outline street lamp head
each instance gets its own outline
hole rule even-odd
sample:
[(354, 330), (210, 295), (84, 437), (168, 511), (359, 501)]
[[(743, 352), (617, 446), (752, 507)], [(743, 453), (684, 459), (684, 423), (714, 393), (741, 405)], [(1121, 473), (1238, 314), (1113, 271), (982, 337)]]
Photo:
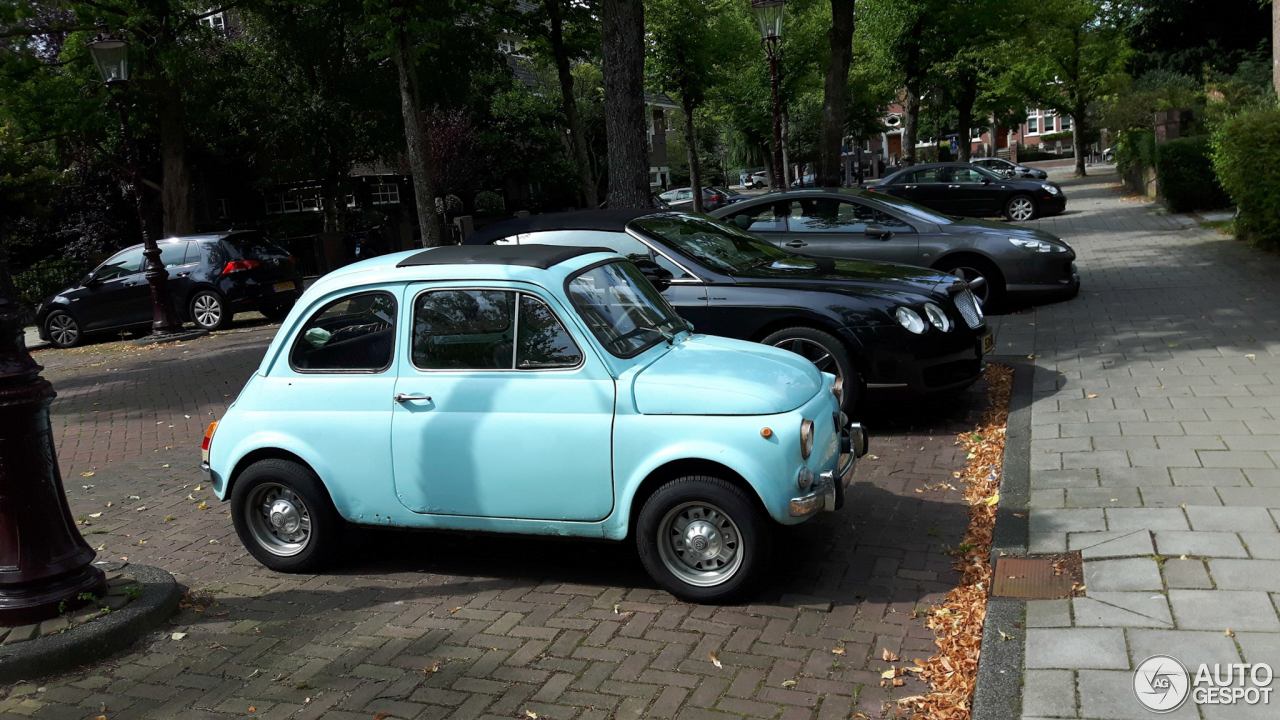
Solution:
[(126, 41), (112, 36), (105, 31), (86, 44), (90, 54), (104, 81), (109, 86), (126, 84), (129, 79), (128, 45)]
[(751, 5), (757, 20), (762, 40), (775, 43), (782, 37), (783, 15), (785, 0), (752, 0)]

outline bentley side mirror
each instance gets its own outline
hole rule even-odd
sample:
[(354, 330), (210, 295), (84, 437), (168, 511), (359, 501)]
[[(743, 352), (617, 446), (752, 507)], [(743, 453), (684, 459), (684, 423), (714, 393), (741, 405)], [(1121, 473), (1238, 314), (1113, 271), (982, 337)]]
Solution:
[(882, 225), (877, 223), (871, 223), (865, 226), (864, 233), (866, 236), (873, 237), (882, 240), (887, 240), (893, 234), (889, 230)]
[(991, 183), (991, 179), (983, 176), (982, 180), (982, 184), (984, 185), (988, 185)]
[(97, 284), (94, 274), (91, 272), (83, 277), (80, 282), (80, 285), (84, 287), (90, 287)]
[(638, 260), (633, 262), (644, 276), (659, 292), (663, 292), (669, 288), (671, 279), (674, 277), (672, 273), (663, 268), (655, 262), (651, 260)]
[(743, 230), (748, 230), (752, 224), (751, 219), (748, 215), (740, 214), (733, 217), (733, 223), (739, 228)]

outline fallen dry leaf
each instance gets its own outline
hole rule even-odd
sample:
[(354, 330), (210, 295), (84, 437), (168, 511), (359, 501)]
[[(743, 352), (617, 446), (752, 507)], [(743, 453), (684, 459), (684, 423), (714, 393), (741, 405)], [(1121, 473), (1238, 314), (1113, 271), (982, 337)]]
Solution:
[(526, 716), (534, 720), (536, 720), (539, 716), (534, 712), (530, 710), (525, 711)]
[(454, 613), (461, 609), (461, 606), (456, 606), (449, 609), (449, 613)]
[(1225, 631), (1225, 635), (1229, 637), (1235, 637), (1235, 632), (1228, 628)]
[(92, 513), (87, 516), (91, 518), (96, 518), (100, 517), (104, 514), (100, 512), (96, 513)]
[(709, 658), (716, 668), (723, 668), (722, 663), (718, 659), (715, 652), (709, 652)]
[(889, 662), (896, 662), (900, 660), (899, 656), (891, 652), (886, 648), (882, 648), (882, 660)]
[(900, 678), (896, 678), (892, 680), (892, 687), (902, 687), (906, 681)]
[(897, 673), (896, 668), (892, 668), (881, 673), (881, 677), (886, 679), (890, 679), (895, 677)]
[(374, 716), (374, 720), (382, 720), (390, 716), (390, 713), (384, 712), (379, 712)]
[(435, 673), (439, 671), (440, 665), (438, 661), (434, 661), (431, 665), (424, 668), (424, 673)]
[(1095, 399), (1099, 396), (1096, 394), (1090, 394), (1086, 396), (1089, 399)]
[(91, 477), (95, 475), (95, 473), (91, 471), (89, 472), (84, 472), (79, 474), (83, 477)]
[(793, 687), (798, 683), (794, 680), (786, 680), (781, 683), (781, 686), (785, 688), (789, 687)]
[(175, 632), (171, 634), (171, 639), (176, 640), (181, 640), (187, 636), (187, 633), (183, 632)]
[(248, 712), (253, 713), (257, 712), (256, 711), (256, 707), (251, 705), (248, 709)]
[(838, 655), (846, 655), (846, 649), (843, 647), (838, 647), (831, 650), (832, 653)]

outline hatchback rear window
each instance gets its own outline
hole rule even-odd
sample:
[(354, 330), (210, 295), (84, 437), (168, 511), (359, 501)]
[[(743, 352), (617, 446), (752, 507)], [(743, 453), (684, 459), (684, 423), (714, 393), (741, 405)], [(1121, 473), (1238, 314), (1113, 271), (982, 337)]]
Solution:
[(266, 242), (261, 238), (252, 236), (232, 236), (223, 239), (222, 244), (227, 247), (231, 258), (236, 259), (263, 260), (288, 257), (287, 251)]

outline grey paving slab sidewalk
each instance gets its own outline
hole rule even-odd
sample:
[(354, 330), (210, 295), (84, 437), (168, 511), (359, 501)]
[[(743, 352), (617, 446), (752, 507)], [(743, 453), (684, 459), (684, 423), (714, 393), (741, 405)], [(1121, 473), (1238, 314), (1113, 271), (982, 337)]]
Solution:
[[(1065, 601), (1033, 601), (1029, 604), (1023, 718), (1152, 718), (1131, 690), (1134, 667), (1153, 654), (1172, 654), (1194, 671), (1199, 663), (1265, 662), (1280, 668), (1280, 537), (1276, 523), (1280, 505), (1280, 260), (1151, 204), (1120, 197), (1111, 174), (1067, 183), (1068, 213), (1032, 223), (1066, 238), (1076, 248), (1084, 288), (1077, 299), (1020, 312), (1000, 319), (999, 352), (1034, 356), (1036, 369), (1032, 410), (1030, 543), (1032, 552), (1082, 550), (1088, 597)], [(1269, 707), (1185, 705), (1170, 717), (1237, 718), (1280, 717), (1280, 698)]]

